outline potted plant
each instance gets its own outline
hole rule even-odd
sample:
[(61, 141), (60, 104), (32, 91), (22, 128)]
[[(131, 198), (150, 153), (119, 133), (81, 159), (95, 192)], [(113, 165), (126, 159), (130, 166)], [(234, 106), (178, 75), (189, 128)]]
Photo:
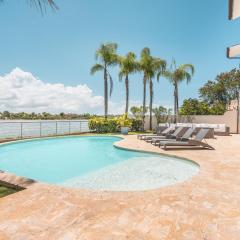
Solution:
[(127, 135), (132, 124), (132, 121), (128, 118), (127, 114), (125, 114), (121, 116), (118, 119), (118, 125), (120, 126), (121, 130), (121, 134), (126, 135)]

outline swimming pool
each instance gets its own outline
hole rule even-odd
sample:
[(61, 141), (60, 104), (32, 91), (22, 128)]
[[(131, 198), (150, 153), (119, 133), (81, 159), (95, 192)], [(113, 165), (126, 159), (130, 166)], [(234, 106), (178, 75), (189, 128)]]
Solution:
[(0, 169), (6, 171), (22, 176), (48, 183), (56, 184), (73, 187), (106, 190), (141, 190), (152, 189), (172, 184), (186, 180), (196, 174), (199, 170), (199, 166), (193, 162), (159, 155), (119, 149), (113, 146), (113, 143), (120, 140), (118, 137), (98, 136), (81, 136), (79, 137), (69, 137), (42, 139), (30, 141), (24, 141), (1, 145), (0, 150)]

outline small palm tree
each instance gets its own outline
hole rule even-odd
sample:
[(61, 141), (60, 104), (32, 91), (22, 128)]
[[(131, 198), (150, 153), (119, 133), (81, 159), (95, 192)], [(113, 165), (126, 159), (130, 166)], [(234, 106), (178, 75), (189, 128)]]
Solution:
[(177, 68), (176, 63), (174, 59), (173, 61), (170, 68), (170, 69), (164, 72), (164, 76), (173, 84), (174, 90), (174, 108), (175, 122), (177, 122), (179, 113), (179, 98), (178, 87), (179, 83), (180, 83), (185, 80), (186, 80), (188, 84), (191, 81), (192, 77), (194, 74), (194, 66), (191, 64), (183, 64), (178, 67)]
[(162, 106), (158, 106), (160, 107), (157, 107), (153, 109), (153, 114), (154, 112), (157, 122), (157, 124), (162, 123), (166, 123), (171, 115), (171, 109), (168, 109)]
[(119, 79), (121, 82), (124, 76), (125, 78), (126, 97), (125, 115), (126, 114), (128, 114), (129, 104), (129, 75), (138, 71), (139, 67), (139, 65), (137, 61), (136, 60), (136, 56), (133, 52), (129, 52), (126, 56), (122, 57), (119, 57), (119, 62), (120, 70), (119, 75)]
[(91, 74), (94, 74), (99, 71), (103, 71), (104, 75), (104, 110), (105, 118), (107, 118), (108, 112), (108, 81), (110, 81), (110, 96), (111, 96), (113, 88), (113, 81), (111, 76), (109, 72), (109, 68), (117, 64), (118, 62), (118, 57), (116, 53), (117, 49), (117, 44), (115, 43), (108, 43), (104, 44), (101, 44), (100, 48), (96, 51), (96, 60), (100, 60), (100, 63), (95, 64), (91, 69)]

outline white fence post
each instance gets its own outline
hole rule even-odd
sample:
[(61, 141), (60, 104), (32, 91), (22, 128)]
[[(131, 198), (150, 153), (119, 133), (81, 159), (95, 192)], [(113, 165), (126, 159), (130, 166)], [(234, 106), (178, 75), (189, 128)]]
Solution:
[(20, 137), (22, 140), (23, 136), (23, 123), (21, 121), (21, 133)]
[(40, 127), (39, 125), (40, 129), (39, 128), (40, 131), (40, 137), (42, 137), (42, 123), (40, 121)]

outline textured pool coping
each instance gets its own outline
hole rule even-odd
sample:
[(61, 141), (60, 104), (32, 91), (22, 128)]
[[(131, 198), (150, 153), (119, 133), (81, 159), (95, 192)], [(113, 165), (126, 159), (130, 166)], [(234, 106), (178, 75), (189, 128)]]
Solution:
[(147, 239), (162, 240), (168, 239), (191, 240), (195, 239), (220, 240), (227, 239), (238, 240), (240, 235), (240, 147), (239, 149), (240, 135), (235, 135), (227, 137), (217, 137), (217, 139), (209, 139), (208, 142), (215, 147), (216, 151), (202, 150), (177, 150), (165, 151), (137, 139), (133, 134), (116, 143), (117, 147), (159, 153), (166, 153), (195, 161), (201, 166), (199, 174), (184, 182), (152, 191), (136, 192), (104, 192), (73, 189), (38, 183), (30, 185), (27, 189), (0, 199), (0, 240), (17, 239), (45, 239), (55, 240), (62, 239), (79, 239), (84, 240), (93, 239), (103, 240), (114, 239)]

